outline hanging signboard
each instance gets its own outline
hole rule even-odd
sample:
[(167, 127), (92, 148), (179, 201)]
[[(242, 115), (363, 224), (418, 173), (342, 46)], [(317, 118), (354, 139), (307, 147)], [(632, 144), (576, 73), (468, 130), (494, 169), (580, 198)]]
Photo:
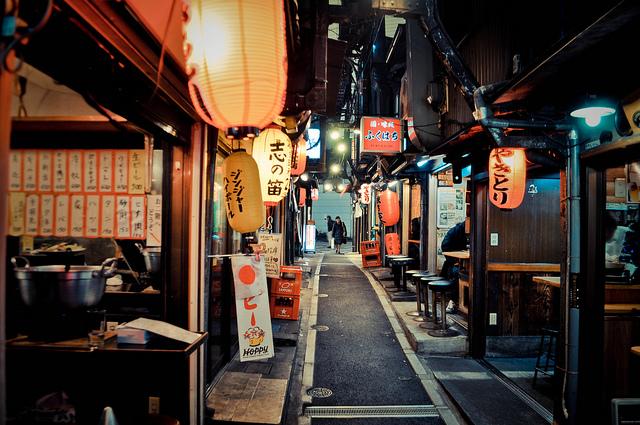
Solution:
[(362, 117), (360, 122), (361, 138), (361, 152), (387, 154), (394, 154), (402, 151), (402, 123), (400, 119), (383, 117)]
[(235, 291), (240, 362), (270, 358), (274, 356), (274, 346), (267, 288), (265, 264), (263, 257), (237, 255), (231, 258), (232, 271)]
[(258, 240), (261, 247), (261, 256), (263, 256), (265, 262), (266, 276), (270, 278), (280, 278), (280, 271), (282, 251), (282, 233), (268, 233), (258, 232)]
[(306, 224), (305, 229), (305, 235), (304, 252), (314, 252), (315, 254), (316, 248), (316, 228), (315, 224)]

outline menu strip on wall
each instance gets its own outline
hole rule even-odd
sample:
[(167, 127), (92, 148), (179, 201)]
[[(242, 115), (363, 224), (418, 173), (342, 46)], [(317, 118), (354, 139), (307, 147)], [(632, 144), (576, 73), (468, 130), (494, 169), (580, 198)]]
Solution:
[(146, 246), (161, 246), (162, 238), (162, 233), (161, 229), (162, 223), (162, 195), (147, 195), (147, 235)]
[(120, 151), (115, 151), (115, 164), (114, 173), (115, 193), (127, 193), (129, 187), (128, 184), (128, 151), (118, 150)]
[(9, 187), (11, 191), (20, 191), (22, 188), (22, 151), (13, 150), (10, 154), (9, 173), (10, 178), (9, 183)]
[(90, 238), (99, 237), (99, 223), (100, 201), (100, 196), (96, 195), (87, 195), (86, 200), (86, 209), (85, 236)]
[(9, 234), (12, 236), (19, 236), (24, 234), (25, 224), (25, 210), (26, 194), (23, 192), (11, 192), (9, 195), (9, 203), (10, 213), (9, 217), (10, 221)]
[(84, 159), (83, 163), (84, 177), (84, 192), (96, 192), (98, 189), (98, 166), (97, 155), (96, 151), (84, 151)]
[(80, 237), (84, 237), (84, 211), (85, 195), (71, 195), (71, 230), (70, 232), (71, 236)]
[(39, 212), (39, 195), (35, 194), (29, 194), (26, 198), (26, 215), (25, 234), (27, 235), (34, 236), (38, 234)]
[(132, 194), (143, 194), (144, 190), (146, 171), (145, 150), (129, 150), (129, 177), (128, 192)]
[(67, 151), (54, 151), (54, 179), (53, 188), (54, 192), (67, 192)]
[(145, 209), (145, 196), (131, 196), (130, 202), (131, 204), (131, 237), (135, 239), (143, 239), (145, 236), (145, 222), (146, 218)]
[(36, 191), (37, 187), (37, 151), (24, 151), (23, 156), (24, 187), (24, 191)]
[(54, 236), (68, 236), (69, 232), (69, 195), (57, 195), (55, 200), (56, 204), (55, 209), (55, 223)]
[(40, 214), (39, 229), (38, 234), (42, 236), (49, 236), (53, 234), (54, 212), (55, 201), (54, 195), (48, 194), (44, 194), (40, 196)]
[(117, 222), (116, 229), (116, 237), (121, 238), (128, 238), (131, 236), (130, 223), (130, 196), (117, 196), (116, 213)]
[(82, 184), (82, 152), (73, 150), (69, 151), (68, 160), (69, 192), (81, 192), (83, 187)]
[(113, 191), (113, 155), (112, 151), (100, 151), (99, 156), (99, 191), (108, 193)]
[(44, 151), (39, 151), (38, 156), (39, 169), (38, 176), (38, 192), (50, 192), (52, 189), (52, 160), (51, 151), (43, 150)]
[(103, 237), (111, 238), (115, 236), (115, 196), (107, 195), (102, 197), (101, 204), (101, 217), (100, 232), (100, 236)]

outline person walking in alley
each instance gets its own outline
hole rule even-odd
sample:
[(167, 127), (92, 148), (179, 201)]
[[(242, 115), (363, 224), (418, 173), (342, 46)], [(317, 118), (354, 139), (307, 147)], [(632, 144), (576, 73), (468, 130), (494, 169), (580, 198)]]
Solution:
[(340, 250), (341, 246), (346, 240), (347, 233), (346, 226), (339, 216), (336, 216), (335, 222), (334, 222), (332, 230), (332, 234), (333, 240), (335, 244), (336, 253), (341, 254)]
[(327, 234), (328, 248), (334, 249), (334, 242), (332, 234), (334, 223), (334, 221), (332, 220), (330, 215), (327, 215), (325, 219), (327, 222)]

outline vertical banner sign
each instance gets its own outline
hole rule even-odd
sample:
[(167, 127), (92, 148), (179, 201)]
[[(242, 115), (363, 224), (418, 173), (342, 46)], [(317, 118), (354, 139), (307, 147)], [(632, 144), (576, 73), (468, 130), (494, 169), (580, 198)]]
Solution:
[(261, 246), (261, 254), (264, 258), (265, 263), (266, 275), (269, 278), (280, 278), (280, 272), (282, 249), (282, 233), (266, 233), (258, 232), (258, 238), (259, 243)]
[(305, 246), (304, 248), (305, 252), (316, 252), (316, 228), (315, 224), (306, 224), (305, 229)]
[(53, 186), (54, 192), (65, 192), (67, 189), (67, 151), (54, 151)]
[(51, 151), (45, 150), (39, 152), (39, 156), (38, 191), (43, 192), (50, 192), (52, 189), (52, 160)]
[(24, 160), (23, 164), (24, 178), (24, 185), (23, 189), (26, 191), (35, 191), (37, 188), (36, 174), (37, 172), (37, 153), (34, 151), (24, 151), (23, 154)]
[(162, 238), (161, 225), (162, 227), (162, 195), (147, 195), (147, 238), (146, 245), (154, 247), (157, 246), (161, 246)]
[(18, 151), (12, 150), (10, 154), (9, 175), (10, 175), (9, 186), (10, 191), (20, 191), (22, 188), (22, 152)]
[(31, 236), (35, 236), (38, 234), (39, 210), (39, 195), (35, 194), (31, 194), (26, 197), (26, 217), (25, 234)]
[(98, 164), (97, 155), (96, 151), (84, 151), (84, 192), (96, 192), (98, 188)]
[(129, 188), (128, 183), (128, 151), (118, 150), (115, 154), (115, 170), (114, 174), (115, 192), (118, 193), (127, 193)]
[(274, 356), (274, 349), (267, 288), (265, 265), (263, 258), (257, 258), (253, 256), (233, 256), (231, 260), (235, 294), (240, 358), (240, 362), (270, 358)]
[(87, 195), (86, 206), (86, 225), (85, 236), (90, 238), (99, 236), (99, 222), (100, 200), (100, 196), (96, 195)]
[(114, 237), (115, 233), (115, 196), (102, 196), (101, 203), (101, 211), (100, 234), (101, 237), (110, 238)]

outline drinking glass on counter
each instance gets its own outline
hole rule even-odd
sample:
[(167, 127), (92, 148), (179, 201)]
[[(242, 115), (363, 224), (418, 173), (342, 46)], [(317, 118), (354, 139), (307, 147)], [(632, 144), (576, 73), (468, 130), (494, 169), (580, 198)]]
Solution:
[(89, 327), (88, 332), (89, 346), (99, 348), (104, 346), (106, 327), (106, 310), (96, 309), (87, 311)]

